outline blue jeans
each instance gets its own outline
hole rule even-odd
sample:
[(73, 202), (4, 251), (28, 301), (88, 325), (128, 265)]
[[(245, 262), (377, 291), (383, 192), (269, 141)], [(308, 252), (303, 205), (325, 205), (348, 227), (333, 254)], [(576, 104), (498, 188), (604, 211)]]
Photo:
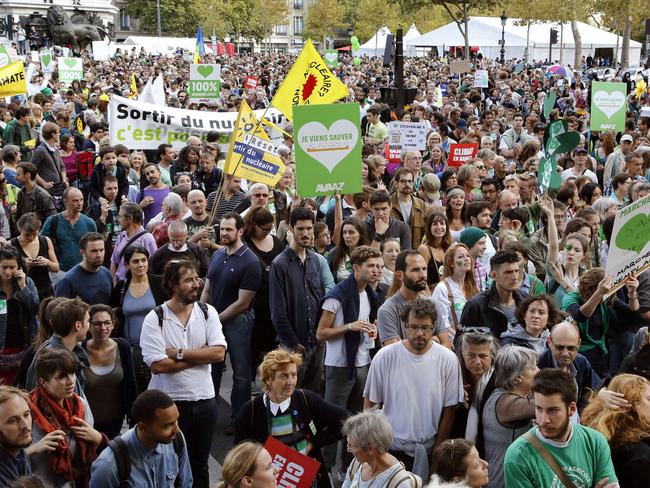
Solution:
[(609, 363), (609, 376), (612, 377), (617, 374), (623, 361), (630, 351), (633, 343), (636, 332), (631, 330), (625, 330), (615, 334), (613, 334), (608, 337)]
[(188, 455), (193, 478), (193, 488), (209, 488), (209, 471), (208, 464), (214, 429), (217, 418), (217, 405), (216, 398), (196, 401), (175, 401), (180, 414), (178, 422), (179, 427), (185, 437)]
[[(252, 311), (248, 311), (238, 315), (232, 319), (222, 322), (223, 332), (227, 342), (227, 351), (233, 371), (233, 384), (230, 401), (232, 412), (231, 416), (232, 421), (243, 405), (251, 399), (251, 363), (252, 359), (251, 346), (251, 341), (254, 318)], [(212, 376), (215, 390), (215, 394), (219, 394), (220, 386), (225, 362), (212, 364)]]

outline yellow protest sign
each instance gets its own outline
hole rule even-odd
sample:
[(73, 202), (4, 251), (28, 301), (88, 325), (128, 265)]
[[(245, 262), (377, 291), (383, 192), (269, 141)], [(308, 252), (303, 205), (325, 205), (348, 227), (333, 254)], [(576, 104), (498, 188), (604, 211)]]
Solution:
[(248, 104), (242, 100), (235, 128), (232, 134), (224, 171), (228, 174), (234, 175), (248, 180), (273, 186), (279, 181), (285, 170), (285, 165), (276, 153), (271, 141)]
[(309, 38), (308, 40), (276, 93), (271, 103), (285, 115), (287, 119), (292, 120), (292, 107), (297, 105), (320, 104), (330, 104), (348, 96), (348, 89), (328, 68), (326, 64), (316, 50)]
[(0, 69), (0, 97), (5, 97), (27, 93), (27, 86), (24, 65), (22, 61), (15, 61), (17, 62), (10, 63)]

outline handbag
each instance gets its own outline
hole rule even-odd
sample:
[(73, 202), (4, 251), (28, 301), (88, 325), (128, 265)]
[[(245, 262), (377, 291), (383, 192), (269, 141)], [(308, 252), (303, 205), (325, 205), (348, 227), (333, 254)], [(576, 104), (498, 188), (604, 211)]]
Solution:
[(576, 488), (574, 484), (560, 466), (557, 461), (550, 452), (546, 449), (538, 438), (530, 430), (524, 434), (524, 438), (530, 443), (541, 456), (547, 464), (562, 482), (565, 488)]

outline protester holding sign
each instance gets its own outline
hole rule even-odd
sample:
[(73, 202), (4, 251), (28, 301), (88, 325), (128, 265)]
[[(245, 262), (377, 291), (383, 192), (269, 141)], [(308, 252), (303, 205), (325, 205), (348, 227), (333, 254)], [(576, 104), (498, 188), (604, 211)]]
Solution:
[[(239, 412), (235, 421), (234, 438), (235, 444), (248, 438), (262, 443), (270, 436), (301, 453), (322, 462), (321, 448), (340, 439), (342, 422), (348, 415), (347, 410), (327, 402), (311, 391), (296, 389), (298, 368), (302, 362), (302, 356), (282, 349), (276, 349), (265, 356), (259, 370), (265, 393), (246, 403)], [(321, 465), (317, 478), (317, 487), (327, 488), (331, 486), (326, 466)]]

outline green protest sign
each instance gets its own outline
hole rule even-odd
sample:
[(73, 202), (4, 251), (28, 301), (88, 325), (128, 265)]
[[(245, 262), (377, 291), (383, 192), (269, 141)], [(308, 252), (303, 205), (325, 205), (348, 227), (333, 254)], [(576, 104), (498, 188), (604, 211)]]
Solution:
[(4, 45), (0, 45), (0, 67), (3, 67), (7, 65), (11, 62), (11, 59), (9, 54), (5, 46)]
[(190, 78), (188, 88), (188, 96), (191, 103), (216, 103), (220, 96), (220, 64), (190, 64)]
[(612, 129), (616, 131), (623, 131), (625, 128), (625, 119), (627, 107), (626, 97), (627, 87), (625, 83), (593, 82), (591, 86), (591, 112), (590, 127), (592, 131), (603, 131)]
[(67, 58), (58, 58), (58, 65), (59, 81), (69, 85), (75, 80), (79, 80), (83, 79), (83, 63), (81, 58)]
[(293, 107), (296, 167), (297, 192), (304, 197), (332, 194), (336, 192), (342, 193), (354, 193), (362, 191), (361, 164), (361, 154), (360, 109), (357, 103), (340, 104), (302, 105)]
[(45, 50), (40, 52), (40, 59), (42, 71), (44, 73), (52, 73), (52, 54), (50, 50)]
[(324, 59), (327, 66), (327, 67), (332, 68), (336, 68), (339, 66), (338, 55), (338, 50), (334, 49), (329, 49), (325, 51)]

